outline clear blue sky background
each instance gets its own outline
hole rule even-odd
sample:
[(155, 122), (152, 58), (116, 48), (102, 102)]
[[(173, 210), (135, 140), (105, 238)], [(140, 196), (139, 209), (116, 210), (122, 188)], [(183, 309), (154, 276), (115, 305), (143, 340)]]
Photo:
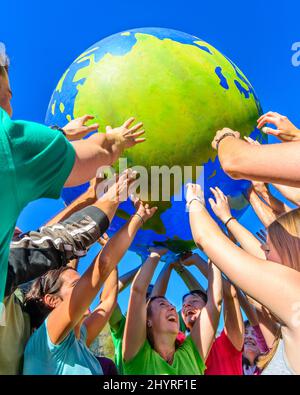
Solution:
[[(291, 47), (294, 42), (300, 41), (299, 17), (300, 3), (296, 1), (253, 0), (249, 2), (236, 1), (206, 1), (200, 0), (187, 2), (176, 0), (131, 1), (123, 2), (113, 0), (106, 2), (98, 0), (53, 0), (45, 2), (34, 0), (12, 0), (2, 2), (0, 14), (0, 40), (6, 44), (11, 60), (11, 80), (13, 93), (14, 118), (43, 122), (50, 97), (61, 75), (75, 58), (93, 43), (111, 34), (132, 28), (151, 26), (172, 28), (190, 33), (197, 36), (213, 45), (236, 63), (244, 72), (252, 83), (265, 110), (271, 109), (288, 115), (296, 124), (300, 125), (299, 102), (299, 90), (300, 68), (293, 67), (291, 61), (292, 54)], [(54, 201), (44, 199), (30, 204), (23, 212), (18, 222), (24, 231), (38, 227), (62, 208), (62, 200)], [(186, 290), (174, 273), (167, 295), (173, 303), (179, 306), (181, 296)], [(139, 264), (141, 260), (134, 254), (129, 252), (119, 265), (121, 274)], [(250, 208), (243, 217), (242, 222), (252, 230), (256, 230), (261, 226)], [(80, 270), (84, 269), (97, 250), (93, 248), (88, 257), (82, 260)], [(128, 289), (120, 297), (121, 307), (125, 310), (128, 297)]]

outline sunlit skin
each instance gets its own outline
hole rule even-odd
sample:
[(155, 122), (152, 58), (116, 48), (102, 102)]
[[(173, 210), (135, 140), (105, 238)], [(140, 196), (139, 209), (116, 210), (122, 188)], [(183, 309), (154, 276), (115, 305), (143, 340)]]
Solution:
[(282, 264), (282, 260), (276, 249), (273, 244), (270, 240), (269, 234), (268, 233), (266, 243), (261, 246), (265, 254), (267, 260), (268, 260)]
[[(70, 298), (73, 290), (79, 280), (81, 276), (74, 270), (66, 270), (61, 274), (60, 278), (62, 281), (62, 285), (59, 291), (55, 294), (46, 294), (44, 297), (44, 302), (49, 306), (55, 309), (65, 300)], [(83, 322), (88, 315), (89, 317), (90, 311), (86, 310), (85, 314), (83, 315), (81, 319), (78, 323), (74, 328), (75, 334), (78, 339), (80, 336), (80, 329)]]
[(151, 301), (151, 314), (147, 321), (147, 325), (151, 330), (153, 334), (155, 340), (155, 335), (163, 335), (165, 334), (169, 335), (173, 335), (174, 339), (174, 344), (177, 335), (179, 331), (179, 318), (175, 307), (169, 302), (163, 298), (159, 298)]
[(190, 331), (200, 314), (202, 309), (206, 306), (206, 302), (198, 295), (194, 295), (192, 294), (187, 296), (186, 296), (183, 302), (181, 314), (184, 322), (186, 326)]
[(12, 92), (10, 87), (9, 78), (7, 73), (5, 70), (5, 75), (0, 74), (0, 107), (4, 109), (8, 114), (10, 116), (12, 116), (12, 105), (11, 107)]
[(254, 329), (249, 325), (245, 327), (244, 343), (244, 347), (243, 356), (248, 359), (249, 363), (250, 362), (251, 366), (254, 364), (255, 360), (260, 354), (260, 350), (257, 343), (257, 340)]

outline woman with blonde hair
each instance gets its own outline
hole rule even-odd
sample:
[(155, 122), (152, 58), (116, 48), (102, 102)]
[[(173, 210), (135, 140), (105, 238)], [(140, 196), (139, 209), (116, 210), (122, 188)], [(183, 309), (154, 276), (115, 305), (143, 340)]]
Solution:
[[(206, 254), (232, 282), (250, 296), (267, 308), (281, 326), (282, 339), (278, 339), (278, 346), (272, 359), (263, 374), (279, 374), (283, 375), (300, 374), (300, 272), (300, 261), (298, 256), (300, 248), (300, 210), (296, 209), (285, 214), (272, 223), (268, 228), (267, 242), (262, 246), (266, 256), (266, 260), (250, 254), (233, 243), (222, 231), (209, 214), (205, 208), (200, 186), (195, 184), (188, 184), (187, 203), (189, 209), (190, 223), (194, 239), (197, 245), (201, 245)], [(216, 189), (215, 199), (209, 199), (212, 208), (221, 204), (225, 197)], [(226, 226), (233, 221), (237, 221), (232, 216), (225, 221)]]

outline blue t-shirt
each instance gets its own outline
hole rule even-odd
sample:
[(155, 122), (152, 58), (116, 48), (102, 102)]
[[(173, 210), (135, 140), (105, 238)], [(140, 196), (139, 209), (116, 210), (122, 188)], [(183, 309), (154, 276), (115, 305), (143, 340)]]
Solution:
[(23, 375), (102, 375), (103, 371), (99, 362), (86, 345), (87, 331), (85, 325), (82, 325), (80, 332), (80, 339), (77, 339), (73, 330), (69, 334), (60, 344), (56, 345), (52, 343), (49, 337), (47, 327), (47, 318), (37, 331), (36, 330), (30, 338), (25, 349)]

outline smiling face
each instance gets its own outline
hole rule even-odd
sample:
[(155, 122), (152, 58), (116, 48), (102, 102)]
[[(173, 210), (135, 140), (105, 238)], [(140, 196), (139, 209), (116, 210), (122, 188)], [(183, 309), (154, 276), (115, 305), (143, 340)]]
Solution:
[(199, 295), (195, 294), (189, 294), (184, 298), (182, 308), (182, 312), (181, 312), (183, 320), (186, 326), (189, 330), (191, 330), (195, 322), (199, 316), (201, 312), (201, 310), (205, 307), (206, 303), (203, 298)]
[(7, 72), (5, 68), (0, 66), (1, 67), (0, 74), (0, 107), (4, 109), (8, 114), (10, 116), (12, 116), (12, 109), (11, 105), (12, 93), (9, 82), (9, 78)]
[(244, 344), (244, 349), (243, 356), (250, 360), (255, 358), (261, 353), (259, 348), (258, 345), (256, 335), (254, 330), (252, 326), (248, 325), (245, 327)]
[[(45, 294), (44, 299), (46, 304), (53, 308), (57, 308), (63, 301), (68, 300), (71, 296), (73, 290), (80, 278), (80, 275), (74, 270), (65, 270), (60, 276), (61, 285), (58, 291), (54, 294)], [(82, 318), (83, 319), (89, 315), (89, 309), (84, 314)]]
[(151, 333), (152, 337), (158, 334), (167, 334), (174, 335), (174, 342), (179, 331), (179, 318), (175, 307), (166, 299), (162, 297), (158, 297), (150, 301), (148, 306), (147, 313), (147, 326)]

